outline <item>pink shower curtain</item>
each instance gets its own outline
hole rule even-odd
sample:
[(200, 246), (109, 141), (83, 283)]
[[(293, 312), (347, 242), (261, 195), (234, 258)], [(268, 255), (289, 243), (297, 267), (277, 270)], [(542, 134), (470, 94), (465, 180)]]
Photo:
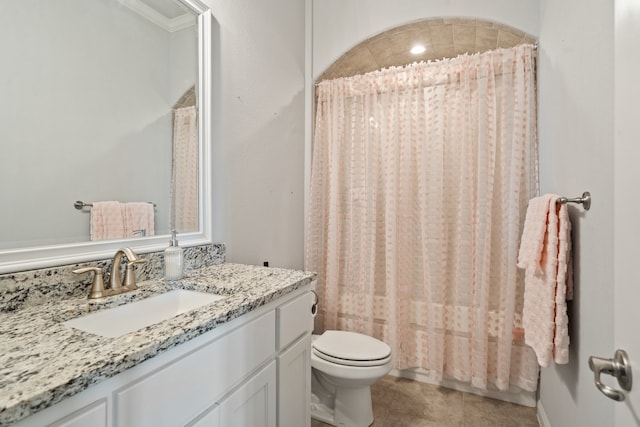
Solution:
[(537, 193), (537, 156), (534, 49), (530, 44), (435, 62), (417, 64), (319, 83), (313, 148), (309, 221), (307, 229), (306, 268), (319, 272), (318, 291), (321, 309), (316, 328), (350, 330), (375, 336), (391, 345), (396, 368), (424, 368), (433, 381), (451, 378), (485, 389), (489, 383), (502, 390), (512, 387), (533, 391), (537, 386), (538, 366), (531, 350), (511, 334), (521, 323), (523, 283), (515, 264), (527, 201)]
[(197, 112), (195, 106), (174, 109), (173, 148), (173, 161), (171, 187), (171, 215), (170, 222), (171, 228), (181, 233), (198, 231), (198, 139)]

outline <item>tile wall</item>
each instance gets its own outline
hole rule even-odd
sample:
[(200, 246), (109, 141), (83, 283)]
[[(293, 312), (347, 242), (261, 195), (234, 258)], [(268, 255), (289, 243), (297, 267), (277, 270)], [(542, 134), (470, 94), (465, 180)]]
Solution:
[[(499, 23), (475, 19), (455, 18), (444, 18), (423, 20), (391, 29), (368, 39), (348, 51), (337, 60), (319, 77), (318, 81), (356, 75), (393, 66), (402, 66), (418, 61), (426, 61), (452, 57), (467, 53), (476, 53), (498, 48), (506, 48), (525, 43), (536, 43), (535, 38), (521, 31)], [(410, 48), (418, 43), (426, 48), (424, 54), (414, 55), (409, 52)]]

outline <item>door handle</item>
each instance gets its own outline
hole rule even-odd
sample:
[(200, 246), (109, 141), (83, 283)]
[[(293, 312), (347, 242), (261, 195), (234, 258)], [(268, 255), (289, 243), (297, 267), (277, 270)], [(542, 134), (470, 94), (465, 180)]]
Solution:
[(617, 378), (618, 383), (623, 390), (630, 391), (632, 386), (632, 371), (629, 358), (625, 351), (617, 349), (613, 359), (606, 359), (593, 356), (589, 357), (589, 367), (594, 373), (594, 380), (597, 388), (606, 396), (613, 400), (620, 402), (625, 400), (625, 394), (622, 392), (602, 383), (600, 379), (601, 374), (611, 375)]

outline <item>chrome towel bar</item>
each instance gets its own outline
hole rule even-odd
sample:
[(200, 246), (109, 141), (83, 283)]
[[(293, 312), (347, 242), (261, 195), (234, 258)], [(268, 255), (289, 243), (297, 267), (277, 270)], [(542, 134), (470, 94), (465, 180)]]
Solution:
[(581, 197), (571, 198), (563, 197), (559, 198), (557, 202), (563, 204), (569, 203), (573, 203), (582, 204), (583, 208), (588, 211), (590, 209), (591, 203), (591, 197), (590, 192), (584, 192)]
[[(91, 203), (86, 203), (82, 201), (75, 201), (74, 203), (74, 207), (79, 210), (81, 210), (86, 207), (91, 207), (94, 205)], [(158, 206), (154, 203), (152, 202), (148, 202), (146, 203), (152, 204), (155, 209)]]

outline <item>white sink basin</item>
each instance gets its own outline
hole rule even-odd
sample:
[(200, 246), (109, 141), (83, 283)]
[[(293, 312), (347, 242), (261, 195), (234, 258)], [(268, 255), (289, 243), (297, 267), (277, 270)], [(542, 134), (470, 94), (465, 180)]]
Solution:
[(159, 295), (113, 308), (100, 311), (64, 322), (63, 325), (105, 337), (114, 338), (133, 332), (153, 324), (167, 320), (175, 316), (224, 298), (224, 297), (212, 294), (194, 291), (178, 289)]

